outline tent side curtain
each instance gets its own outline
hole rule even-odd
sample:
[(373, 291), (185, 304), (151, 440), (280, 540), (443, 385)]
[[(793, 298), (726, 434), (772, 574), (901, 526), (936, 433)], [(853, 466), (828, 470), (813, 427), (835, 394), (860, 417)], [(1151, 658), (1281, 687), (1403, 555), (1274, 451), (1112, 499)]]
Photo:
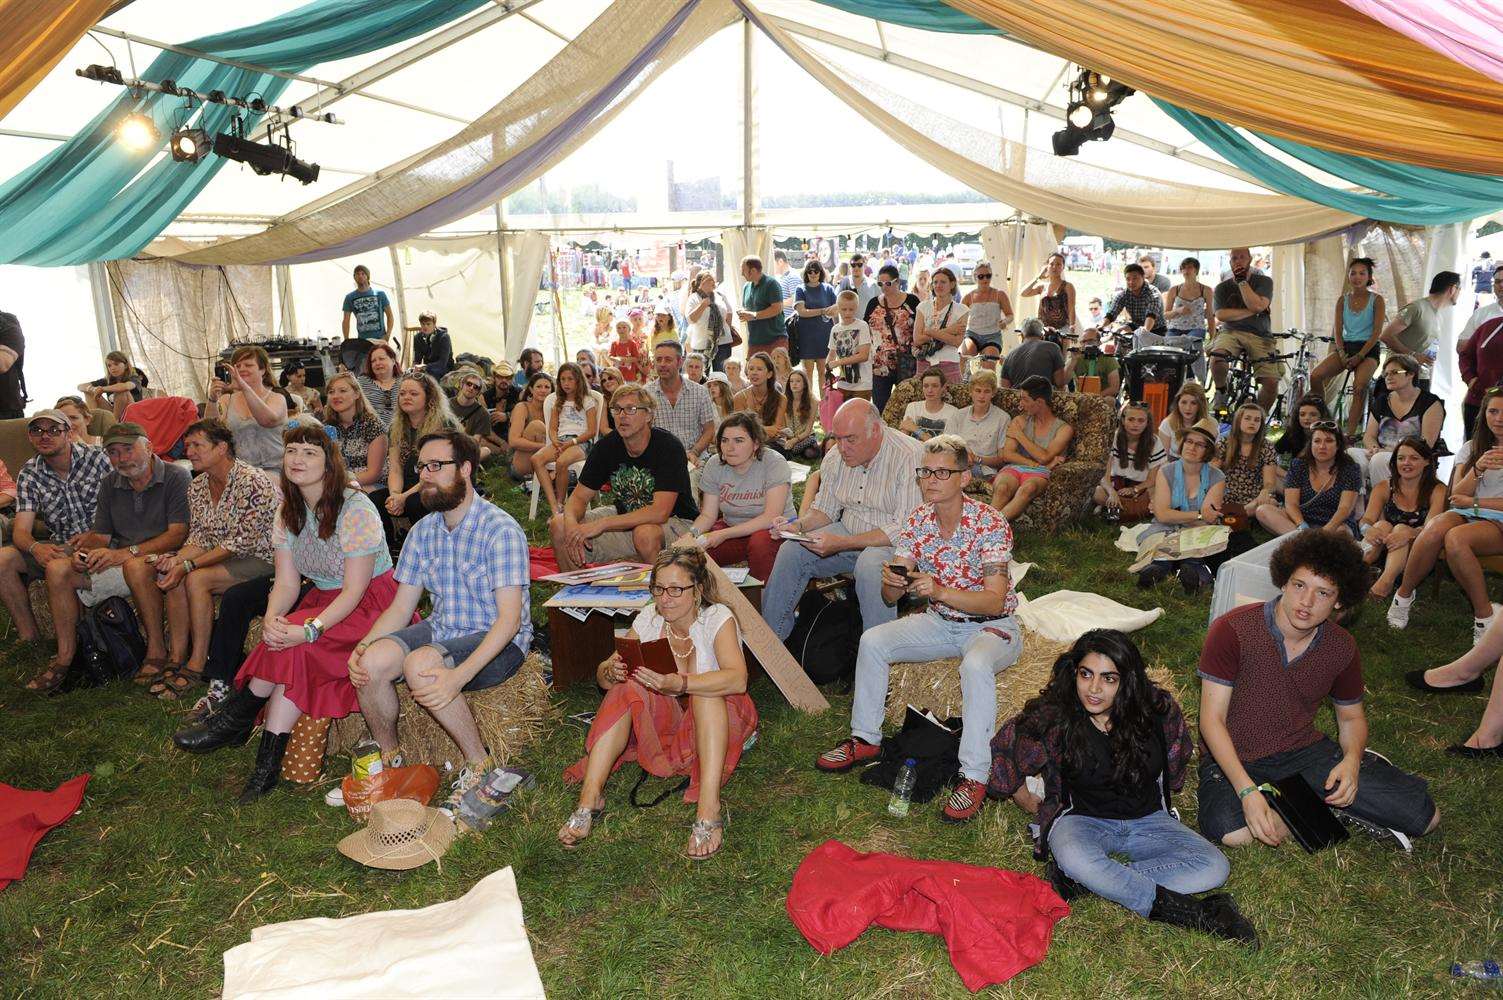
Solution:
[[(0, 263), (65, 265), (132, 256), (182, 212), (227, 161), (214, 155), (195, 163), (173, 161), (160, 147), (134, 152), (115, 139), (114, 130), (125, 116), (134, 112), (150, 117), (164, 137), (178, 124), (182, 99), (153, 93), (134, 95), (127, 91), (116, 98), (81, 131), (0, 187), (0, 229), (8, 237), (0, 247)], [(191, 41), (187, 47), (287, 73), (300, 72), (316, 64), (371, 52), (420, 35), (482, 6), (488, 0), (413, 0), (395, 5), (387, 0), (317, 0), (268, 21)], [(168, 78), (195, 91), (258, 96), (273, 105), (290, 82), (281, 77), (168, 51), (161, 53), (141, 75), (154, 83)], [(212, 134), (227, 130), (237, 110), (220, 104), (199, 109), (190, 122)], [(262, 116), (245, 114), (247, 130)]]
[(1503, 4), (1495, 0), (1469, 0), (1465, 3), (1438, 3), (1427, 0), (1342, 0), (1349, 6), (1457, 62), (1461, 63), (1494, 80), (1503, 82)]
[(95, 23), (108, 13), (115, 0), (68, 0), (58, 3), (38, 3), (33, 0), (0, 0), (0, 23), (6, 27), (0, 39), (0, 118), (4, 118), (58, 63)]
[(1044, 5), (1025, 0), (945, 0), (950, 7), (969, 14), (1034, 47), (1107, 74), (1135, 88), (1214, 119), (1335, 151), (1430, 167), (1491, 174), (1503, 158), (1503, 82), (1485, 77), (1343, 4), (1285, 0), (1145, 0), (1125, 5), (1113, 0), (1058, 0)]
[(181, 258), (195, 262), (307, 262), (384, 246), (428, 232), (500, 200), (531, 182), (594, 135), (667, 68), (736, 18), (728, 0), (617, 0), (541, 69), (490, 110), (450, 138), (409, 159), (392, 174), (321, 210), (277, 224), (254, 236), (228, 241)]
[(839, 100), (909, 151), (974, 190), (1052, 222), (1122, 240), (1152, 246), (1192, 246), (1263, 245), (1299, 241), (1351, 225), (1361, 218), (1282, 195), (1244, 194), (1126, 174), (1078, 160), (1053, 156), (959, 121), (884, 88), (813, 52), (747, 4), (736, 0), (743, 13), (800, 66)]
[[(1298, 142), (1270, 133), (1255, 133), (1256, 137), (1311, 167), (1378, 193), (1372, 194), (1325, 185), (1262, 151), (1234, 127), (1154, 96), (1155, 104), (1213, 151), (1274, 190), (1335, 209), (1377, 219), (1409, 225), (1426, 225), (1468, 220), (1503, 208), (1503, 177), (1439, 169), (1344, 153)], [(943, 0), (917, 0), (898, 3), (887, 0), (821, 0), (828, 5), (916, 28), (1004, 34), (1001, 30), (956, 11)]]

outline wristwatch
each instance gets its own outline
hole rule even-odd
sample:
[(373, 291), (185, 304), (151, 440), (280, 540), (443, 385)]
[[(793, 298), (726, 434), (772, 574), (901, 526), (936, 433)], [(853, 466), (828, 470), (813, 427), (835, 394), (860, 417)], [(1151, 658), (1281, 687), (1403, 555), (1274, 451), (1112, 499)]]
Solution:
[(128, 551), (131, 556), (140, 556), (140, 548), (139, 544), (133, 544), (128, 547)]
[(305, 621), (304, 626), (305, 637), (309, 643), (316, 642), (324, 632), (324, 626), (319, 618), (315, 617)]
[(196, 567), (193, 559), (189, 558), (187, 559), (183, 559), (181, 563), (186, 573), (192, 573)]

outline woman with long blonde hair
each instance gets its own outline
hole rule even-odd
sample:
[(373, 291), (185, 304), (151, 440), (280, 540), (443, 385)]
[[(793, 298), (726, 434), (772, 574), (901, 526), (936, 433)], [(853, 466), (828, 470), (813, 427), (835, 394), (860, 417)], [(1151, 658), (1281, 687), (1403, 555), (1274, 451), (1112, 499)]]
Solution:
[(416, 468), (419, 441), (425, 435), (445, 428), (462, 429), (450, 410), (446, 397), (436, 379), (422, 372), (407, 372), (397, 385), (397, 405), (388, 436), (387, 483), (389, 494), (383, 504), (383, 523), (388, 527), (389, 539), (395, 539), (391, 518), (406, 516), (412, 522), (427, 513), (420, 500), (421, 483)]
[(340, 372), (328, 380), (325, 387), (327, 398), (322, 417), (327, 432), (338, 444), (345, 467), (353, 485), (368, 493), (382, 492), (382, 496), (373, 502), (384, 503), (385, 475), (387, 471), (388, 435), (379, 418), (370, 405), (356, 376), (349, 372)]
[(1209, 413), (1209, 405), (1204, 387), (1200, 383), (1188, 381), (1176, 393), (1168, 415), (1162, 420), (1158, 428), (1159, 440), (1170, 458), (1178, 458), (1180, 442), (1186, 430), (1206, 419)]

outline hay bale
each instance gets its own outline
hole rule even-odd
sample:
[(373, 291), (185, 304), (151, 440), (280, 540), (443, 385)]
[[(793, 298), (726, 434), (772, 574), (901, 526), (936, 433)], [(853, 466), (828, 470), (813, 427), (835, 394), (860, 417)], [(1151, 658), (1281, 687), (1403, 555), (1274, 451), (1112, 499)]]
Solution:
[[(498, 764), (508, 763), (541, 738), (545, 723), (556, 713), (543, 678), (543, 660), (535, 653), (529, 654), (515, 675), (500, 685), (463, 695), (484, 741)], [(427, 763), (443, 772), (445, 765), (462, 766), (465, 761), (458, 748), (428, 712), (414, 702), (405, 684), (398, 686), (400, 705), (398, 736), (407, 763)], [(348, 753), (356, 743), (370, 734), (362, 715), (357, 713), (335, 722), (330, 731), (329, 754)]]
[(28, 594), (33, 615), (36, 621), (40, 637), (47, 640), (55, 640), (55, 634), (54, 623), (45, 582), (41, 580), (33, 580), (28, 585)]
[[(891, 668), (886, 713), (888, 723), (902, 725), (906, 706), (911, 704), (918, 710), (928, 709), (941, 719), (961, 715), (960, 658), (948, 658), (926, 662), (894, 663)], [(1055, 642), (1024, 629), (1023, 649), (1019, 661), (997, 676), (998, 724), (1015, 715), (1027, 701), (1040, 691), (1049, 678), (1056, 660), (1072, 644)]]

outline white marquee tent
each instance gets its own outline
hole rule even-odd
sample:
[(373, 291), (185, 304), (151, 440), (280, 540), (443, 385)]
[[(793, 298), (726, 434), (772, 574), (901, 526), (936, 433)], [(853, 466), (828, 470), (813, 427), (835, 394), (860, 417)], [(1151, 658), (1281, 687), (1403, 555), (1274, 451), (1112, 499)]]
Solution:
[[(549, 241), (600, 239), (620, 244), (712, 237), (739, 251), (787, 235), (981, 231), (987, 254), (1013, 275), (1034, 271), (1064, 225), (1153, 246), (1207, 251), (1246, 241), (1272, 246), (1276, 280), (1307, 293), (1282, 297), (1282, 324), (1318, 328), (1326, 322), (1347, 253), (1358, 244), (1377, 254), (1391, 299), (1414, 297), (1429, 273), (1466, 260), (1467, 226), (1418, 231), (1364, 226), (1355, 217), (1272, 193), (1206, 149), (1141, 94), (1116, 108), (1117, 135), (1067, 160), (1052, 156), (1049, 139), (1061, 122), (1072, 67), (1059, 58), (999, 37), (931, 33), (857, 17), (810, 0), (704, 0), (681, 22), (671, 21), (678, 4), (653, 0), (512, 0), (491, 4), (415, 40), (299, 73), (280, 103), (336, 112), (345, 125), (302, 123), (292, 129), (299, 157), (322, 165), (321, 179), (307, 187), (228, 164), (141, 260), (67, 268), (0, 267), (0, 307), (21, 315), (32, 345), (27, 377), (37, 400), (71, 388), (82, 358), (122, 342), (182, 389), (206, 367), (198, 361), (231, 337), (335, 336), (350, 266), (361, 260), (394, 295), (408, 326), (424, 306), (437, 307), (461, 349), (512, 357), (524, 342), (550, 343), (551, 331), (529, 328)], [(297, 0), (268, 0), (253, 7), (136, 0), (110, 16), (0, 123), (0, 177), (15, 174), (87, 122), (116, 92), (74, 75), (91, 62), (143, 69), (164, 46), (294, 10)], [(650, 67), (506, 192), (527, 196), (472, 205), (392, 244), (345, 239), (459, 187), (477, 170), (526, 149), (543, 100), (565, 105), (588, 77), (626, 63), (655, 31), (668, 39)], [(904, 204), (786, 208), (840, 190), (903, 193)], [(604, 193), (622, 212), (526, 211), (585, 192)], [(679, 211), (668, 178), (707, 185), (719, 206)], [(1329, 185), (1342, 183), (1285, 160)]]

